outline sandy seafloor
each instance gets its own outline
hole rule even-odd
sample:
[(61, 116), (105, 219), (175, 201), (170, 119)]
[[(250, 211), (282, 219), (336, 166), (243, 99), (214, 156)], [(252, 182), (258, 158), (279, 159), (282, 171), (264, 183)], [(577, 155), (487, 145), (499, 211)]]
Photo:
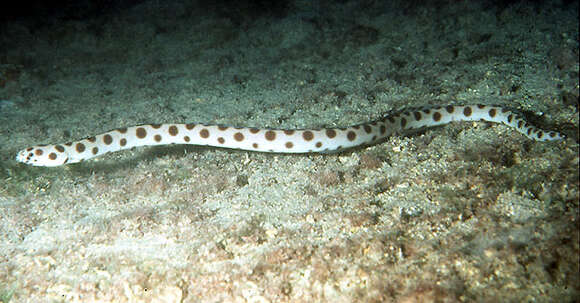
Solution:
[[(579, 297), (578, 54), (578, 1), (527, 4), (514, 1), (397, 1), (297, 1), (268, 6), (266, 1), (210, 4), (169, 1), (145, 1), (101, 13), (69, 12), (32, 20), (24, 18), (1, 24), (0, 42), (0, 302), (575, 302)], [(564, 131), (570, 138), (555, 143), (534, 142), (505, 126), (480, 122), (457, 123), (407, 136), (392, 137), (385, 143), (340, 154), (314, 155), (282, 155), (190, 146), (139, 148), (68, 166), (46, 168), (21, 165), (13, 159), (18, 150), (37, 144), (62, 143), (133, 124), (193, 122), (280, 128), (346, 126), (375, 119), (389, 111), (407, 107), (466, 103), (504, 104), (532, 114), (533, 121), (545, 127)]]

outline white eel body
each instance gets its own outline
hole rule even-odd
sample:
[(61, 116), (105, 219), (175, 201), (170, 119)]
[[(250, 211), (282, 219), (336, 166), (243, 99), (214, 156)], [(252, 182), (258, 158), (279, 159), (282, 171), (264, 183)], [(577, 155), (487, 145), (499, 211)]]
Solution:
[(220, 147), (260, 152), (281, 153), (328, 153), (364, 145), (374, 144), (394, 134), (400, 134), (412, 130), (447, 124), (454, 121), (486, 121), (505, 124), (533, 140), (546, 141), (563, 139), (563, 134), (553, 131), (546, 131), (538, 128), (525, 121), (523, 117), (514, 111), (493, 105), (468, 105), (456, 106), (451, 105), (442, 107), (411, 109), (390, 114), (376, 121), (340, 128), (304, 129), (288, 130), (197, 124), (149, 124), (117, 129), (73, 142), (58, 144), (33, 146), (17, 152), (16, 161), (35, 166), (56, 166), (79, 162), (105, 154), (135, 147), (174, 144), (187, 144)]

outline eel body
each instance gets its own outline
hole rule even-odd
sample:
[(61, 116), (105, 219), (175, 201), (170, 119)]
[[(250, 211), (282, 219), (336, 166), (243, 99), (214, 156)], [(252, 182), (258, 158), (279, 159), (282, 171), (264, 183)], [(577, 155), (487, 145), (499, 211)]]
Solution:
[(30, 147), (18, 152), (16, 161), (35, 166), (56, 166), (84, 161), (110, 152), (114, 152), (135, 147), (174, 144), (188, 144), (220, 147), (260, 152), (281, 153), (323, 153), (334, 152), (359, 146), (375, 144), (393, 135), (423, 128), (447, 124), (456, 121), (486, 121), (504, 124), (513, 128), (528, 138), (539, 141), (547, 141), (564, 139), (560, 132), (543, 130), (529, 123), (518, 112), (494, 105), (450, 105), (438, 107), (410, 109), (391, 113), (378, 120), (342, 128), (300, 129), (269, 129), (199, 124), (149, 124), (116, 129), (80, 140), (61, 144), (41, 145)]

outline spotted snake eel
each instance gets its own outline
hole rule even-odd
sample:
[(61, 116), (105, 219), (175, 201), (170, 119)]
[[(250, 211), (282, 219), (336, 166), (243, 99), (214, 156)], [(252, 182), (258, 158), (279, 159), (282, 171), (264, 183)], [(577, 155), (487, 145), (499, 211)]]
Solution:
[(392, 113), (376, 121), (340, 128), (304, 129), (289, 130), (277, 129), (268, 129), (199, 124), (149, 124), (117, 129), (77, 141), (62, 144), (42, 145), (27, 148), (18, 152), (16, 161), (35, 166), (56, 166), (79, 162), (105, 154), (135, 147), (172, 144), (188, 144), (220, 147), (261, 152), (282, 153), (328, 153), (365, 145), (372, 145), (392, 135), (412, 130), (447, 124), (454, 121), (486, 121), (506, 124), (531, 139), (539, 141), (547, 141), (563, 139), (563, 135), (559, 132), (542, 130), (527, 122), (516, 112), (497, 105), (450, 105), (441, 107), (409, 109)]

